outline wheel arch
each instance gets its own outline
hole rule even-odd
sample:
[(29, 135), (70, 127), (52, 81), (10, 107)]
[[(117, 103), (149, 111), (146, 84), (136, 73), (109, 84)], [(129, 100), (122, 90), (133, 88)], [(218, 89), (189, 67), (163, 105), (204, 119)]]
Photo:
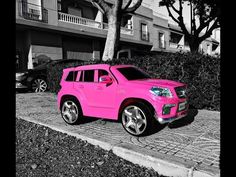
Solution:
[(82, 112), (82, 108), (79, 100), (76, 96), (68, 94), (65, 95), (63, 95), (60, 100), (60, 109), (61, 111), (63, 101), (69, 98), (71, 98), (75, 100), (76, 100), (79, 105), (78, 105), (80, 108)]
[(121, 113), (124, 108), (125, 107), (133, 103), (135, 103), (139, 102), (143, 103), (148, 106), (151, 111), (155, 111), (155, 110), (152, 104), (148, 101), (144, 99), (140, 98), (130, 97), (132, 98), (128, 98), (124, 99), (120, 105), (118, 113), (118, 119), (120, 119), (120, 117)]

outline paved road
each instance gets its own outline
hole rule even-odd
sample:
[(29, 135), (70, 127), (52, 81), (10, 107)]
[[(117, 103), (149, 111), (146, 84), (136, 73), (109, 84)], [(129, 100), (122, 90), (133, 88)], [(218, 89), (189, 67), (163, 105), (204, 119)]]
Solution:
[[(67, 125), (62, 119), (56, 105), (56, 95), (52, 93), (16, 93), (16, 116), (30, 121), (37, 122), (65, 130), (82, 137), (86, 136), (92, 141), (98, 140), (112, 146), (110, 147), (103, 147), (108, 149), (118, 145), (118, 146), (148, 155), (165, 161), (196, 170), (204, 171), (212, 175), (218, 175), (220, 172), (219, 166), (220, 144), (220, 113), (215, 111), (197, 110), (190, 110), (190, 115), (187, 117), (177, 121), (168, 126), (164, 126), (154, 132), (149, 136), (137, 138), (126, 133), (121, 124), (118, 122), (99, 119), (88, 118), (81, 124), (73, 126)], [(172, 173), (166, 173), (165, 175), (168, 175)]]

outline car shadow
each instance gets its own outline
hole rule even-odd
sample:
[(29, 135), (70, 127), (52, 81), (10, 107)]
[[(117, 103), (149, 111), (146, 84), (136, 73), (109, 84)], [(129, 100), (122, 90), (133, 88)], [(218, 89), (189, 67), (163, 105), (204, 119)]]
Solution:
[(195, 116), (198, 114), (198, 110), (194, 108), (190, 109), (189, 108), (188, 115), (180, 119), (168, 124), (168, 127), (171, 129), (182, 127), (190, 124), (194, 121)]
[(100, 119), (101, 118), (89, 117), (85, 116), (77, 123), (78, 125), (90, 123), (96, 121)]
[(15, 89), (15, 93), (17, 94), (26, 93), (30, 92), (26, 89)]
[(194, 120), (195, 116), (198, 114), (198, 110), (194, 108), (190, 108), (187, 116), (173, 122), (168, 124), (160, 124), (160, 123), (156, 121), (156, 125), (153, 126), (155, 127), (148, 132), (148, 133), (141, 137), (149, 136), (159, 132), (164, 129), (164, 128), (168, 126), (168, 128), (172, 129), (181, 127), (191, 124)]

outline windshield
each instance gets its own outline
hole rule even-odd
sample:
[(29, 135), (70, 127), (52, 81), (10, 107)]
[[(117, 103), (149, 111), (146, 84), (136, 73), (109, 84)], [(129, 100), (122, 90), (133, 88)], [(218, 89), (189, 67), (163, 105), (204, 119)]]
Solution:
[(134, 80), (143, 79), (147, 79), (151, 78), (148, 74), (134, 67), (127, 67), (123, 68), (117, 68), (118, 71), (128, 80)]

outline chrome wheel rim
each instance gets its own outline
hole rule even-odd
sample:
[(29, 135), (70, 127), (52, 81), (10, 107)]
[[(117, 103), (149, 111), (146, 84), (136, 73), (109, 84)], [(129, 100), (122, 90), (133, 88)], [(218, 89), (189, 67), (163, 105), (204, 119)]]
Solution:
[(147, 121), (146, 117), (144, 113), (139, 107), (132, 105), (125, 108), (122, 114), (122, 123), (125, 129), (130, 133), (134, 135), (141, 135), (146, 129), (147, 125)]
[(45, 92), (47, 88), (47, 84), (45, 80), (41, 79), (38, 79), (34, 80), (34, 81), (32, 85), (32, 89), (35, 91), (33, 92)]
[(79, 115), (78, 110), (78, 108), (76, 104), (72, 101), (68, 101), (64, 102), (64, 103), (62, 107), (62, 111), (61, 109), (63, 119), (68, 123), (71, 124), (75, 123), (77, 120)]

